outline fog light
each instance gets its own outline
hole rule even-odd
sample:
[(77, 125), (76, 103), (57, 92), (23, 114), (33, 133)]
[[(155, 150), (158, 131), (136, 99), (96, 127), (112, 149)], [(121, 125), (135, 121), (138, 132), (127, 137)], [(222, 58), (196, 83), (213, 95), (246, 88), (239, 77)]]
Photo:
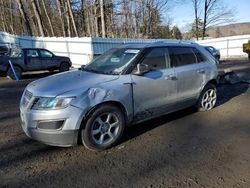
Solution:
[(51, 121), (43, 122), (39, 122), (37, 127), (40, 129), (60, 129), (62, 126), (64, 122), (64, 120), (59, 120), (61, 121)]

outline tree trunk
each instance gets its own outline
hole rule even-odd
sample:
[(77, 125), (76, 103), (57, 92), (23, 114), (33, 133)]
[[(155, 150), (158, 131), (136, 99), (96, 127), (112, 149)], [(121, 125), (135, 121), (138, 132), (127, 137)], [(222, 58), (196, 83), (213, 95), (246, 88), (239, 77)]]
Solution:
[(44, 37), (45, 36), (42, 24), (41, 15), (40, 16), (39, 11), (35, 0), (32, 0), (32, 6), (37, 20), (39, 31), (42, 37)]
[(73, 27), (76, 37), (80, 36), (78, 34), (78, 32), (76, 26), (74, 17), (71, 7), (70, 0), (67, 0), (67, 3), (69, 15), (71, 18), (72, 23)]
[(102, 38), (105, 38), (106, 36), (105, 23), (104, 8), (103, 0), (100, 0), (100, 5), (101, 19), (102, 33)]
[(52, 25), (51, 20), (49, 16), (45, 5), (44, 0), (40, 0), (42, 1), (42, 5), (45, 12), (45, 14), (47, 18), (50, 28), (50, 29), (52, 36), (55, 36), (54, 30)]
[(98, 37), (99, 37), (99, 33), (98, 22), (97, 7), (97, 4), (95, 0), (94, 3), (94, 17), (95, 31), (95, 36)]
[(83, 14), (85, 18), (84, 23), (86, 27), (87, 35), (88, 36), (92, 36), (91, 32), (90, 19), (89, 12), (89, 8), (87, 0), (82, 0), (83, 12)]
[(204, 16), (203, 25), (202, 36), (202, 40), (204, 40), (205, 35), (206, 31), (207, 17), (208, 6), (208, 2), (209, 1), (205, 0), (204, 11)]
[(65, 4), (64, 3), (65, 9), (66, 23), (67, 23), (66, 28), (67, 26), (67, 36), (70, 37), (71, 37), (71, 33), (70, 22), (69, 7), (67, 6), (67, 2), (64, 2)]
[(24, 11), (24, 7), (22, 1), (20, 0), (16, 0), (18, 5), (19, 10), (22, 18), (25, 24), (27, 32), (28, 32), (28, 35), (32, 35), (32, 32), (29, 20), (28, 19), (26, 12)]
[(59, 19), (61, 23), (63, 35), (63, 37), (66, 37), (66, 33), (65, 26), (62, 13), (61, 8), (61, 4), (60, 0), (56, 0), (57, 4), (57, 6), (59, 14)]
[(196, 33), (195, 33), (197, 41), (199, 40), (199, 33), (198, 18), (198, 2), (197, 1), (199, 0), (194, 0), (195, 12), (195, 21), (196, 27), (195, 25), (196, 29)]
[(14, 27), (13, 17), (14, 17), (12, 13), (13, 11), (13, 1), (9, 1), (9, 6), (10, 10), (8, 15), (10, 19), (10, 22), (9, 26), (12, 34), (15, 34)]

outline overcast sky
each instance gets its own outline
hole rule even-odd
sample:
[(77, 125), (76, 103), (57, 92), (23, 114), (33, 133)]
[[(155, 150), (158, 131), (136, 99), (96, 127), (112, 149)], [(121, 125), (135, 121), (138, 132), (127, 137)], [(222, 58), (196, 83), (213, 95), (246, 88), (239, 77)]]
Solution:
[[(178, 5), (171, 11), (169, 15), (172, 19), (172, 25), (177, 25), (182, 31), (186, 31), (188, 29), (187, 26), (190, 22), (191, 24), (194, 19), (194, 12), (192, 8), (192, 4), (190, 3), (188, 4)], [(245, 22), (250, 22), (250, 0), (224, 0), (224, 3), (229, 7), (236, 11), (235, 19), (236, 23)]]

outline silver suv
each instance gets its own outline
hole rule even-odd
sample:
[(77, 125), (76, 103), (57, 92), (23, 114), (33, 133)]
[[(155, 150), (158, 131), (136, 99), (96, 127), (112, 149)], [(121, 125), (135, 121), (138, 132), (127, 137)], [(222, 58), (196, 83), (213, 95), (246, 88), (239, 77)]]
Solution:
[(62, 146), (72, 146), (80, 141), (88, 148), (94, 150), (104, 150), (116, 144), (122, 135), (125, 127), (140, 122), (191, 106), (196, 106), (199, 111), (206, 111), (212, 109), (215, 105), (217, 97), (216, 91), (217, 77), (218, 73), (215, 60), (209, 52), (197, 44), (184, 42), (158, 42), (150, 44), (127, 45), (112, 49), (95, 59), (89, 64), (79, 70), (62, 73), (34, 81), (27, 86), (22, 96), (20, 107), (22, 126), (23, 130), (29, 137), (49, 145)]

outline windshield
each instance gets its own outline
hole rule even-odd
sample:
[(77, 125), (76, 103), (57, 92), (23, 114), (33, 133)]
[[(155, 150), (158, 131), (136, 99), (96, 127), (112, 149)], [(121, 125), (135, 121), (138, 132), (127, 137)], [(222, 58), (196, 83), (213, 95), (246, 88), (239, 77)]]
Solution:
[(121, 74), (126, 67), (137, 57), (140, 51), (140, 49), (122, 48), (115, 48), (117, 49), (112, 49), (103, 54), (95, 59), (89, 64), (85, 66), (84, 70), (98, 73), (107, 74)]
[(22, 57), (23, 56), (22, 49), (16, 48), (14, 48), (11, 50), (10, 57)]

